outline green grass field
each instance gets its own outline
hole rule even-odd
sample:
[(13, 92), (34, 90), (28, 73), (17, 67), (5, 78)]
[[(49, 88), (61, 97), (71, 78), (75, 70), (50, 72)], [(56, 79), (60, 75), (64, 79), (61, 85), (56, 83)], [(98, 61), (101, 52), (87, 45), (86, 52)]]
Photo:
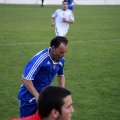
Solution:
[[(73, 104), (75, 111), (71, 120), (120, 120), (120, 6), (78, 6), (74, 6), (75, 23), (71, 25), (68, 33), (66, 37), (68, 38), (69, 42), (69, 49), (65, 56), (66, 60), (65, 69), (66, 83), (66, 87), (72, 91)], [(38, 5), (6, 5), (0, 4), (0, 120), (7, 120), (12, 117), (19, 117), (18, 103), (17, 96), (21, 83), (21, 76), (24, 67), (27, 62), (39, 51), (45, 48), (49, 47), (49, 43), (52, 38), (55, 37), (54, 28), (51, 27), (51, 15), (54, 11), (54, 10), (62, 6), (57, 6), (48, 5), (42, 8)], [(57, 85), (56, 77), (52, 85)]]

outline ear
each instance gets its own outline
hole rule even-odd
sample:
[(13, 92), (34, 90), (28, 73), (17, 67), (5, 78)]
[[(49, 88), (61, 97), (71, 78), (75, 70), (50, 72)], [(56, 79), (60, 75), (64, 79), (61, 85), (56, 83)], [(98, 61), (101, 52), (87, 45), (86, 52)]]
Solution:
[(57, 118), (59, 116), (59, 112), (55, 109), (52, 109), (51, 113), (53, 118)]
[(51, 49), (55, 49), (54, 45), (53, 47), (52, 45)]

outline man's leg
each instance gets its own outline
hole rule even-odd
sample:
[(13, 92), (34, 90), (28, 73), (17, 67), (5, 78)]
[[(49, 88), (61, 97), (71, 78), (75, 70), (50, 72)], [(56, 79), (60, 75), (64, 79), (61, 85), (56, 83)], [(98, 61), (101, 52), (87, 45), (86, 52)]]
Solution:
[(42, 1), (41, 7), (45, 6), (42, 4), (44, 4), (44, 0), (40, 0)]
[(65, 36), (64, 29), (61, 29), (56, 27), (55, 30), (56, 37), (57, 36)]

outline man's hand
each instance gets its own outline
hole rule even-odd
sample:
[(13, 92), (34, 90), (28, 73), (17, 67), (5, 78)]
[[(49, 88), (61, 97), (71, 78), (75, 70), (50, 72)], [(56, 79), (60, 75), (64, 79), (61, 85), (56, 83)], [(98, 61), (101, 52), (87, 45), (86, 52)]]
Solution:
[(63, 17), (63, 22), (67, 22), (68, 21), (64, 18)]
[(63, 18), (63, 22), (72, 23), (75, 21), (64, 19), (66, 18)]
[(55, 23), (53, 21), (52, 24), (53, 28), (55, 25)]
[(38, 101), (39, 95), (37, 96), (35, 96), (36, 101), (38, 104)]

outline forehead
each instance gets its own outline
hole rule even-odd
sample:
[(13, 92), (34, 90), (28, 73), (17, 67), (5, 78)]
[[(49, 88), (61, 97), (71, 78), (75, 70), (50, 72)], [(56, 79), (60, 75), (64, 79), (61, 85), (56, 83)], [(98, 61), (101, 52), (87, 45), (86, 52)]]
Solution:
[(66, 44), (61, 43), (58, 47), (57, 49), (61, 51), (66, 51), (68, 49), (68, 45), (64, 45)]
[(68, 106), (72, 105), (72, 99), (71, 95), (66, 96), (63, 100), (64, 104), (63, 106)]
[(65, 5), (68, 5), (68, 2), (64, 2), (61, 4)]

